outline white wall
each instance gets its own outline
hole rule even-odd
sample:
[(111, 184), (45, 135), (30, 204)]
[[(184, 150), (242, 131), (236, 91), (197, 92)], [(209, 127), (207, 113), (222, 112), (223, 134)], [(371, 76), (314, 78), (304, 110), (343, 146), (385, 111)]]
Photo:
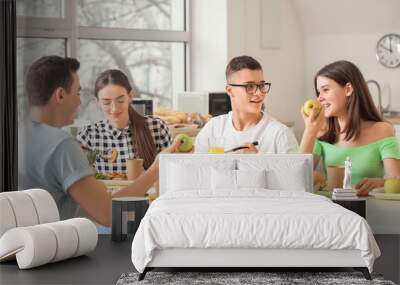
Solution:
[(223, 91), (225, 87), (225, 78), (224, 74), (227, 61), (227, 18), (226, 0), (196, 0), (191, 2), (192, 8), (191, 22), (192, 40), (190, 61), (191, 69), (189, 91)]
[[(228, 0), (228, 57), (231, 58), (235, 56), (246, 54), (256, 58), (261, 64), (263, 68), (266, 80), (272, 83), (271, 91), (266, 100), (267, 111), (281, 121), (291, 121), (295, 123), (294, 129), (297, 137), (300, 138), (303, 128), (303, 124), (300, 113), (300, 108), (305, 98), (303, 76), (305, 68), (304, 55), (304, 42), (302, 29), (291, 1), (287, 0), (281, 0), (271, 3), (267, 0)], [(277, 41), (281, 45), (277, 48), (264, 48), (262, 42), (263, 36), (269, 37), (263, 33), (271, 27), (262, 27), (262, 23), (267, 24), (276, 25), (276, 34), (270, 35), (276, 39), (272, 44)], [(269, 23), (262, 20), (266, 13), (262, 5), (267, 9), (269, 4), (280, 16), (282, 20)], [(264, 1), (263, 5), (260, 1)]]

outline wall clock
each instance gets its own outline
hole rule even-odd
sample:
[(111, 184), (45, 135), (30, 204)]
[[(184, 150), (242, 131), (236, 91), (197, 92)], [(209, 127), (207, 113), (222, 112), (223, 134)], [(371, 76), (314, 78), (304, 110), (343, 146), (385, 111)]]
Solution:
[(395, 68), (400, 66), (400, 35), (396, 34), (388, 34), (380, 38), (376, 46), (376, 57), (379, 62), (384, 66), (390, 68)]

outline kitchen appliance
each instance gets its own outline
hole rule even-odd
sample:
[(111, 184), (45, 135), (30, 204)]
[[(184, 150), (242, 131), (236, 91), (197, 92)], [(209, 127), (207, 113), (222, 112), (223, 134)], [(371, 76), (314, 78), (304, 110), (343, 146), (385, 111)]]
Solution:
[(179, 111), (184, 112), (206, 114), (210, 114), (214, 116), (225, 114), (232, 110), (231, 105), (230, 99), (229, 95), (225, 92), (185, 92), (178, 94), (177, 102), (175, 108)]
[(229, 95), (225, 92), (216, 92), (214, 93), (209, 93), (209, 101), (208, 99), (209, 105), (209, 112), (212, 116), (216, 116), (225, 114), (232, 110), (231, 103)]
[(153, 115), (153, 100), (149, 99), (134, 99), (132, 102), (132, 104), (134, 108), (137, 112), (143, 116), (148, 115)]
[[(375, 80), (368, 80), (366, 82), (369, 89), (374, 102), (377, 107), (379, 112), (383, 115), (384, 115), (390, 111), (391, 90), (389, 85), (385, 85), (385, 91), (387, 91), (386, 98), (387, 103), (386, 103), (384, 107), (383, 102), (383, 94), (382, 89), (379, 83)], [(371, 83), (375, 87), (375, 91), (370, 87)], [(376, 99), (377, 96), (377, 101)]]

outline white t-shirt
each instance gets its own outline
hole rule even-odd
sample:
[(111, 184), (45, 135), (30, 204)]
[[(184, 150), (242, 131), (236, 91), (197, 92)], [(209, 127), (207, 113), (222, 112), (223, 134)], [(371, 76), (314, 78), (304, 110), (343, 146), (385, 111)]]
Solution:
[(211, 119), (198, 134), (195, 141), (195, 153), (207, 153), (208, 151), (210, 138), (218, 138), (223, 137), (224, 149), (227, 150), (244, 145), (242, 144), (258, 141), (258, 145), (257, 148), (260, 153), (297, 153), (299, 148), (298, 143), (294, 135), (293, 131), (286, 126), (270, 116), (264, 113), (262, 119), (253, 127), (244, 131), (239, 131), (234, 128), (232, 118), (232, 111), (227, 114), (218, 116)]

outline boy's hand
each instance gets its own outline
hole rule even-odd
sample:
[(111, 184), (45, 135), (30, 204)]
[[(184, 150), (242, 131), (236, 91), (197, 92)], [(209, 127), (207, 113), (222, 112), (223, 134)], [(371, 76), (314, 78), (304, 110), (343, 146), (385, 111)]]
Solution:
[(254, 154), (258, 153), (258, 149), (256, 147), (253, 143), (246, 143), (242, 146), (247, 147), (242, 149), (241, 149), (234, 152), (236, 154)]

